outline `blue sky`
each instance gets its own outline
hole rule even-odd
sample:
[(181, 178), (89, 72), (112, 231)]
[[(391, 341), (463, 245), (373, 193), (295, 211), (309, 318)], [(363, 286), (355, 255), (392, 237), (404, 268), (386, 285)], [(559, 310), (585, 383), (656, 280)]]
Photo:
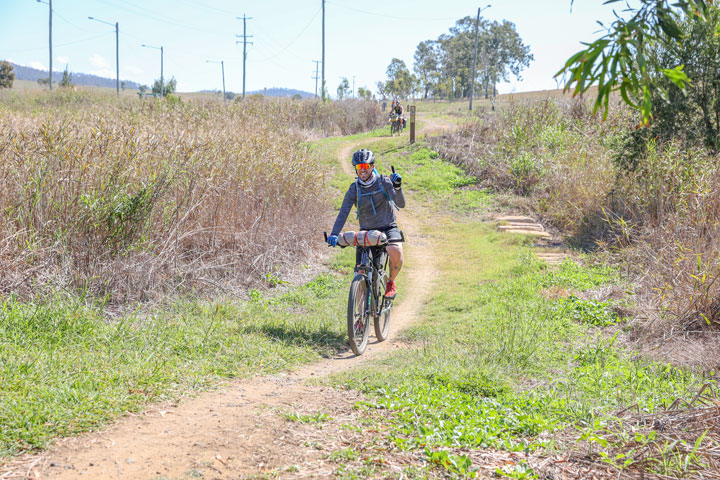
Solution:
[[(53, 70), (62, 71), (67, 63), (71, 71), (115, 77), (115, 27), (88, 20), (91, 16), (113, 24), (120, 22), (120, 78), (149, 84), (160, 75), (160, 51), (139, 46), (145, 44), (164, 47), (164, 71), (166, 78), (176, 77), (180, 92), (222, 88), (221, 65), (205, 62), (223, 60), (225, 64), (226, 89), (238, 92), (242, 90), (242, 45), (235, 43), (243, 32), (243, 22), (235, 17), (248, 16), (247, 31), (253, 44), (248, 46), (246, 91), (272, 87), (283, 87), (315, 92), (315, 60), (321, 60), (321, 0), (53, 0)], [(581, 48), (580, 41), (590, 41), (598, 36), (597, 20), (609, 21), (613, 18), (612, 7), (602, 5), (602, 0), (575, 0), (572, 10), (570, 0), (485, 0), (478, 2), (463, 0), (406, 0), (378, 1), (326, 0), (326, 78), (329, 92), (333, 95), (342, 76), (358, 87), (375, 87), (376, 81), (385, 79), (385, 70), (393, 57), (403, 59), (411, 70), (416, 44), (447, 32), (457, 19), (476, 14), (478, 7), (493, 4), (482, 13), (487, 20), (511, 20), (536, 59), (522, 74), (523, 80), (498, 85), (500, 93), (556, 88), (552, 76), (569, 56)], [(48, 69), (48, 6), (33, 0), (0, 0), (0, 59), (8, 59), (20, 64)]]

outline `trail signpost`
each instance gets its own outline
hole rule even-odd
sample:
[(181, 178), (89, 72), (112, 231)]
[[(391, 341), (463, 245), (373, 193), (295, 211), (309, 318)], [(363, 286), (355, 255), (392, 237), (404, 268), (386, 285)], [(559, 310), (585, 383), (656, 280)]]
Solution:
[(410, 144), (413, 144), (415, 141), (415, 127), (416, 111), (416, 107), (415, 105), (411, 105), (410, 107), (409, 105), (410, 119)]

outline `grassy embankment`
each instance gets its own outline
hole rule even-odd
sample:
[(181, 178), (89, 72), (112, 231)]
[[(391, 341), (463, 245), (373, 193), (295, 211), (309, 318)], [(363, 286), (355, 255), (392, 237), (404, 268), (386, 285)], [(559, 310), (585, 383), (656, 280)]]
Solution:
[[(678, 397), (690, 399), (708, 379), (699, 371), (655, 362), (622, 348), (615, 338), (626, 320), (617, 315), (618, 301), (594, 301), (587, 292), (623, 283), (616, 269), (603, 266), (583, 266), (567, 260), (558, 270), (549, 270), (534, 259), (525, 240), (496, 232), (467, 216), (434, 216), (436, 226), (425, 229), (443, 255), (435, 290), (429, 293), (422, 321), (404, 334), (418, 347), (412, 352), (399, 352), (371, 366), (336, 378), (335, 384), (362, 390), (370, 399), (357, 408), (385, 410), (381, 424), (347, 425), (352, 429), (376, 429), (383, 433), (380, 439), (330, 456), (337, 459), (340, 478), (393, 477), (401, 467), (410, 478), (441, 475), (475, 476), (480, 448), (529, 452), (528, 463), (522, 462), (497, 470), (497, 475), (515, 478), (537, 478), (541, 471), (535, 472), (531, 458), (569, 450), (583, 456), (582, 461), (602, 465), (599, 470), (657, 473), (681, 478), (705, 467), (697, 447), (704, 446), (701, 432), (673, 440), (640, 421), (625, 425), (614, 414), (629, 407), (650, 415), (670, 406)], [(431, 204), (451, 210), (456, 197), (444, 198), (444, 178), (445, 163), (433, 164), (435, 174), (425, 176), (423, 164), (433, 154), (420, 147), (409, 157), (397, 151), (382, 161), (404, 166), (408, 187), (422, 185)], [(425, 465), (405, 467), (391, 461), (398, 452), (424, 456)], [(478, 208), (482, 207), (482, 194), (474, 190)], [(470, 181), (459, 175), (455, 187)]]

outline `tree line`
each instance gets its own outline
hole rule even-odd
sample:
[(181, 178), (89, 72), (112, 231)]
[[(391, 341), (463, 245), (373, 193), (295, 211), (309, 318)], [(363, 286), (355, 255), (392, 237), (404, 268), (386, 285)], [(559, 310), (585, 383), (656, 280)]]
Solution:
[[(434, 40), (427, 40), (419, 43), (414, 54), (413, 73), (402, 59), (392, 58), (386, 72), (387, 80), (377, 82), (376, 86), (379, 95), (383, 98), (393, 97), (404, 98), (415, 96), (430, 98), (452, 99), (469, 97), (471, 83), (475, 81), (473, 89), (476, 94), (481, 92), (487, 97), (496, 93), (496, 84), (509, 81), (513, 77), (521, 80), (521, 72), (534, 59), (529, 47), (523, 43), (513, 23), (506, 20), (500, 22), (467, 16), (456, 21), (454, 26)], [(476, 51), (475, 47), (476, 25), (477, 27), (477, 57), (475, 73), (473, 76), (473, 59)]]

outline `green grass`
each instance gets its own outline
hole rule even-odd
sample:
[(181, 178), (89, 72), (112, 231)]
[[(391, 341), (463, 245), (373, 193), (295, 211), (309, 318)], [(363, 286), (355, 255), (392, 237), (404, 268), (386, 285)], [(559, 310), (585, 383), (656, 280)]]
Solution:
[(210, 388), (221, 379), (275, 372), (330, 355), (345, 345), (344, 317), (347, 276), (323, 275), (308, 283), (271, 299), (254, 290), (246, 302), (179, 302), (171, 308), (142, 317), (128, 316), (111, 323), (104, 318), (100, 310), (77, 299), (59, 298), (43, 304), (22, 303), (12, 298), (4, 300), (0, 315), (0, 458), (43, 446), (53, 437), (70, 435), (96, 427), (127, 411), (137, 411), (147, 404)]
[(375, 153), (379, 153), (378, 164), (380, 170), (390, 171), (390, 166), (394, 166), (403, 178), (404, 189), (412, 195), (414, 199), (441, 211), (451, 211), (461, 213), (471, 213), (486, 209), (492, 203), (492, 193), (477, 187), (477, 179), (464, 173), (464, 171), (439, 157), (438, 153), (428, 148), (422, 141), (412, 146), (402, 149), (389, 145), (384, 145)]
[(415, 352), (399, 352), (371, 366), (335, 377), (334, 384), (362, 390), (370, 396), (369, 401), (358, 404), (358, 408), (385, 409), (390, 413), (390, 442), (398, 449), (425, 450), (428, 460), (458, 475), (471, 475), (472, 469), (463, 458), (447, 458), (441, 453), (450, 448), (491, 448), (521, 451), (555, 447), (548, 437), (539, 434), (571, 427), (584, 428), (609, 422), (617, 410), (636, 404), (645, 413), (669, 406), (678, 396), (690, 396), (705, 380), (699, 373), (656, 363), (625, 351), (597, 327), (618, 322), (607, 303), (584, 301), (576, 297), (548, 301), (540, 292), (551, 287), (580, 291), (619, 281), (617, 272), (605, 266), (583, 266), (567, 261), (556, 272), (535, 261), (523, 242), (510, 235), (496, 233), (481, 224), (447, 224), (429, 232), (442, 255), (441, 273), (422, 316), (423, 320), (403, 333), (416, 347)]
[(281, 415), (286, 419), (286, 420), (303, 424), (321, 424), (331, 420), (333, 418), (326, 414), (321, 412), (311, 415), (300, 414), (293, 412), (286, 412)]

